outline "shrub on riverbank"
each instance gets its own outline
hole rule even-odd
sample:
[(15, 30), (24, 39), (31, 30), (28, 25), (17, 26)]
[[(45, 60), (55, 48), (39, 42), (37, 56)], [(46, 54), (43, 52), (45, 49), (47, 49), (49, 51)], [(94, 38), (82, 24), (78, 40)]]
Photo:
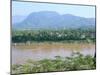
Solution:
[(95, 58), (91, 56), (87, 55), (88, 56), (83, 56), (82, 54), (78, 53), (73, 53), (71, 57), (66, 57), (66, 58), (58, 56), (55, 57), (55, 59), (45, 59), (38, 61), (36, 61), (28, 60), (28, 62), (24, 64), (18, 64), (12, 65), (12, 74), (20, 74), (29, 73), (33, 73), (48, 72), (63, 71), (67, 71), (82, 70), (86, 70), (95, 69), (96, 67)]

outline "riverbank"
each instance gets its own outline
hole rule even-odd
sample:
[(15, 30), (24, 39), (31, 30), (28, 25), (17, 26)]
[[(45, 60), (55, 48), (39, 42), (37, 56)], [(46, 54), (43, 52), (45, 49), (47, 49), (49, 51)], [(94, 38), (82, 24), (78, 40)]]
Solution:
[(12, 65), (12, 74), (20, 74), (35, 73), (47, 72), (51, 72), (60, 71), (58, 72), (62, 71), (66, 71), (81, 70), (88, 70), (95, 69), (96, 68), (96, 64), (95, 61), (96, 61), (94, 57), (90, 56), (91, 55), (83, 56), (82, 54), (78, 53), (73, 53), (71, 57), (65, 57), (65, 58), (58, 56), (54, 57), (56, 58), (52, 60), (53, 59), (44, 59), (39, 61), (35, 61), (29, 60), (24, 64), (18, 64)]
[(43, 41), (41, 42), (35, 41), (23, 43), (11, 43), (12, 46), (16, 46), (19, 45), (17, 46), (23, 45), (27, 45), (28, 47), (28, 45), (41, 44), (95, 44), (95, 42), (88, 42), (85, 40), (77, 41), (73, 40), (75, 41), (71, 40), (67, 41), (66, 40), (64, 41)]

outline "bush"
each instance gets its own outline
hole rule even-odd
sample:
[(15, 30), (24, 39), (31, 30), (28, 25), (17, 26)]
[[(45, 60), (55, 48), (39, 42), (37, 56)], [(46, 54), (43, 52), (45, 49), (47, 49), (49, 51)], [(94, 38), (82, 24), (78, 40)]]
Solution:
[(96, 68), (96, 64), (94, 60), (96, 59), (91, 56), (87, 55), (88, 56), (83, 56), (82, 54), (78, 53), (73, 53), (71, 57), (64, 57), (56, 56), (55, 59), (44, 59), (39, 61), (33, 62), (32, 60), (28, 60), (30, 61), (25, 64), (20, 65), (16, 65), (18, 64), (12, 66), (12, 74), (20, 74), (24, 73), (22, 74), (27, 73), (34, 73), (45, 72), (49, 72), (62, 71), (66, 71), (81, 70), (86, 70), (95, 69)]

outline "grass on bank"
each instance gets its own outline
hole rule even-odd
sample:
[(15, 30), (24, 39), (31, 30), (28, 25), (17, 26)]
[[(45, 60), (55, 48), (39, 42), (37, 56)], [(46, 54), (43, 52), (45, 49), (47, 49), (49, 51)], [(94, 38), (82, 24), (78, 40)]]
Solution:
[(65, 57), (55, 56), (55, 59), (45, 59), (38, 61), (36, 61), (28, 60), (28, 62), (24, 64), (16, 64), (12, 65), (12, 74), (15, 74), (13, 75), (18, 74), (33, 73), (50, 72), (61, 71), (72, 71), (76, 70), (74, 71), (81, 70), (86, 70), (95, 69), (96, 67), (96, 62), (95, 64), (96, 59), (93, 57), (89, 55), (85, 56), (81, 55), (83, 54), (77, 53), (73, 53), (71, 57)]

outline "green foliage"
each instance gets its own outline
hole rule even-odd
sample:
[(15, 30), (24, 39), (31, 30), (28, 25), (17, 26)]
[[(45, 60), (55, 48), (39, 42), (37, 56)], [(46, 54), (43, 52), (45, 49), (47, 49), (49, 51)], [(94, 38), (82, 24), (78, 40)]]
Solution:
[(70, 42), (75, 41), (90, 42), (88, 43), (93, 42), (95, 42), (95, 30), (91, 29), (68, 29), (66, 30), (28, 30), (16, 31), (12, 31), (12, 42), (15, 43), (23, 43), (37, 41), (37, 42), (50, 41), (65, 41)]
[(20, 65), (16, 65), (18, 64), (12, 66), (12, 74), (19, 74), (24, 73), (22, 74), (27, 73), (32, 73), (47, 72), (62, 71), (66, 71), (81, 70), (86, 70), (95, 69), (96, 67), (96, 63), (94, 61), (95, 58), (91, 57), (93, 56), (86, 55), (88, 56), (83, 56), (82, 54), (78, 53), (73, 53), (71, 57), (64, 57), (56, 56), (55, 59), (45, 59), (38, 61), (35, 62), (31, 60), (28, 60), (30, 61), (25, 64)]

